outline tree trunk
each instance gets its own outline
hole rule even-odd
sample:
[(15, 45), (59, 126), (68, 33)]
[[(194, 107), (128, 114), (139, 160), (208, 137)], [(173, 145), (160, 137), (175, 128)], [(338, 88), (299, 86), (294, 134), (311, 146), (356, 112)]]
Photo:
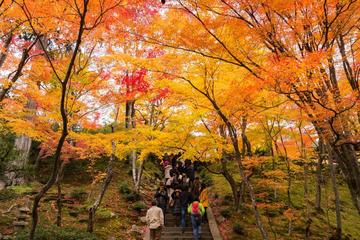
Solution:
[(16, 149), (19, 153), (16, 165), (22, 168), (24, 168), (27, 164), (29, 159), (29, 155), (32, 142), (31, 138), (25, 135), (21, 135), (15, 139), (15, 147)]
[[(93, 232), (94, 224), (94, 220), (96, 212), (96, 211), (100, 205), (113, 176), (113, 171), (112, 166), (116, 156), (115, 157), (116, 149), (116, 144), (115, 140), (112, 140), (111, 145), (112, 143), (112, 153), (109, 160), (107, 168), (107, 175), (101, 190), (96, 200), (92, 206), (88, 210), (88, 222), (87, 231), (89, 232)], [(115, 131), (114, 126), (117, 122), (120, 109), (119, 106), (116, 110), (116, 114), (115, 116), (114, 123), (111, 127), (111, 132), (114, 133)]]
[(322, 165), (325, 153), (324, 143), (323, 143), (322, 139), (319, 139), (318, 151), (319, 153), (318, 159), (316, 167), (316, 194), (315, 207), (317, 211), (321, 211), (322, 210), (321, 205), (321, 199), (322, 173)]
[(341, 170), (345, 177), (345, 182), (347, 183), (351, 196), (353, 203), (359, 214), (360, 214), (360, 168), (354, 147), (352, 144), (347, 144), (345, 143), (340, 145), (336, 145), (336, 139), (335, 142), (332, 136), (322, 134), (327, 131), (320, 127), (318, 123), (314, 122), (313, 125), (314, 125), (319, 136), (322, 136), (323, 141), (326, 142), (326, 146), (328, 154), (332, 154), (334, 160), (338, 163)]
[(333, 190), (335, 197), (336, 217), (336, 239), (341, 239), (342, 231), (341, 214), (341, 210), (339, 194), (336, 180), (335, 167), (334, 169), (333, 155), (330, 148), (328, 150), (329, 158), (328, 156), (329, 162), (329, 164), (331, 179)]
[(246, 133), (247, 123), (247, 118), (245, 117), (243, 117), (241, 123), (241, 128), (242, 146), (242, 153), (243, 157), (246, 156), (251, 156), (252, 154), (251, 144), (247, 137)]
[[(61, 83), (61, 89), (60, 110), (63, 124), (62, 129), (61, 135), (58, 142), (54, 156), (54, 163), (52, 171), (50, 177), (45, 185), (40, 189), (39, 193), (35, 195), (33, 204), (32, 213), (32, 223), (29, 236), (29, 240), (34, 240), (36, 227), (38, 222), (38, 210), (39, 204), (42, 198), (55, 182), (60, 165), (62, 148), (68, 134), (68, 119), (67, 112), (65, 104), (65, 100), (67, 95), (67, 86), (70, 79), (73, 68), (80, 46), (82, 40), (82, 36), (84, 31), (85, 21), (89, 1), (84, 1), (83, 11), (80, 17), (80, 24), (79, 28), (76, 42), (74, 50), (63, 81), (59, 80)], [(46, 48), (42, 50), (46, 52)]]
[(335, 157), (338, 162), (343, 173), (344, 173), (346, 182), (350, 191), (354, 206), (355, 206), (360, 215), (360, 167), (357, 159), (355, 150), (353, 145), (345, 144), (340, 147), (336, 147), (336, 153)]
[(27, 48), (23, 49), (22, 55), (19, 63), (18, 63), (16, 71), (8, 76), (9, 83), (8, 86), (5, 87), (0, 89), (0, 103), (4, 100), (6, 95), (10, 90), (15, 82), (22, 76), (23, 69), (29, 60), (29, 54), (30, 50), (34, 47), (38, 40), (38, 38), (37, 37), (33, 43)]
[[(310, 233), (310, 228), (312, 221), (310, 217), (309, 203), (309, 199), (308, 174), (308, 164), (305, 162), (304, 163), (304, 191), (305, 209), (306, 228), (305, 233), (305, 239), (309, 239), (310, 237), (311, 231)], [(304, 159), (305, 160), (306, 162), (306, 159)]]
[[(281, 130), (280, 122), (278, 122), (279, 133), (282, 146), (283, 146), (284, 152), (284, 159), (286, 164), (287, 172), (287, 193), (287, 204), (290, 209), (293, 206), (291, 198), (291, 191), (292, 181), (291, 170), (290, 159), (288, 158), (288, 154), (287, 149), (285, 145)], [(278, 153), (279, 153), (278, 147), (276, 142), (274, 142)]]
[(105, 180), (102, 186), (102, 188), (96, 200), (93, 204), (88, 210), (88, 222), (87, 231), (89, 232), (93, 232), (94, 224), (94, 220), (96, 212), (96, 211), (100, 205), (113, 176), (113, 172), (112, 165), (115, 158), (116, 143), (113, 139), (112, 144), (112, 153), (109, 160), (107, 168), (107, 175)]
[(248, 180), (246, 176), (242, 165), (241, 160), (240, 161), (238, 157), (239, 168), (240, 170), (240, 174), (244, 182), (248, 189), (252, 204), (252, 207), (255, 215), (256, 223), (261, 233), (264, 240), (268, 240), (269, 239), (268, 234), (263, 225), (261, 219), (260, 214), (257, 208), (256, 200), (254, 192), (253, 187)]
[(18, 185), (23, 184), (26, 182), (24, 170), (28, 162), (31, 147), (32, 141), (28, 136), (22, 135), (15, 138), (15, 146), (14, 146), (16, 153), (17, 151), (17, 156), (15, 160), (9, 163), (7, 172), (4, 174), (7, 176), (8, 180), (8, 185)]
[(0, 54), (0, 68), (2, 67), (5, 62), (11, 42), (13, 35), (13, 34), (11, 31), (9, 34), (8, 33), (4, 42), (3, 49), (3, 50)]
[[(141, 179), (143, 171), (143, 167), (145, 159), (141, 161), (139, 166), (137, 168), (137, 155), (136, 150), (133, 150), (129, 156), (129, 159), (131, 163), (132, 167), (132, 174), (133, 182), (135, 189), (136, 192), (139, 193), (141, 184)], [(125, 128), (127, 129), (131, 129), (136, 127), (135, 114), (135, 100), (129, 100), (126, 102), (125, 117)]]
[(141, 161), (139, 166), (138, 169), (136, 178), (135, 187), (137, 193), (139, 193), (140, 192), (141, 182), (143, 171), (144, 164), (147, 159), (146, 157), (145, 159)]
[(241, 194), (240, 190), (239, 185), (235, 180), (228, 170), (227, 167), (227, 161), (224, 159), (222, 159), (222, 170), (221, 172), (222, 174), (229, 184), (231, 188), (234, 200), (234, 204), (236, 211), (238, 211), (240, 206), (241, 198)]
[(248, 189), (252, 204), (252, 208), (254, 212), (256, 222), (257, 226), (260, 231), (263, 238), (263, 239), (267, 240), (269, 239), (268, 234), (263, 225), (260, 216), (259, 212), (257, 208), (256, 200), (253, 188), (248, 179), (245, 173), (242, 163), (241, 150), (240, 152), (239, 146), (238, 137), (236, 129), (234, 126), (224, 114), (221, 110), (221, 109), (216, 102), (212, 99), (208, 97), (214, 108), (217, 112), (220, 117), (223, 121), (226, 126), (229, 133), (232, 144), (234, 151), (235, 159), (238, 164), (240, 175), (245, 185)]
[(66, 162), (62, 161), (60, 167), (57, 177), (56, 181), (57, 189), (57, 212), (56, 225), (60, 227), (62, 222), (62, 197), (61, 182), (63, 178), (65, 163)]

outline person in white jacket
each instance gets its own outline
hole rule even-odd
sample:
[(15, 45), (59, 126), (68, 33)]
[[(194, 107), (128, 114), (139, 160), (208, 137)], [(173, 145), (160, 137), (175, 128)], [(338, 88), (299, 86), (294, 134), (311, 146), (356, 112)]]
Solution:
[(150, 240), (160, 240), (162, 228), (164, 227), (164, 215), (162, 209), (156, 206), (157, 203), (154, 199), (152, 202), (152, 207), (148, 209), (146, 216), (146, 220), (150, 230)]
[(164, 166), (164, 169), (165, 181), (171, 177), (170, 174), (171, 169), (172, 171), (172, 166), (169, 164), (168, 164)]

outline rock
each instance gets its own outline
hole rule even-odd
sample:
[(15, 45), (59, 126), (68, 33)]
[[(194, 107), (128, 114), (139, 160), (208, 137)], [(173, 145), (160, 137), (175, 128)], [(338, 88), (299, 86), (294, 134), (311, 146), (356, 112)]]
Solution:
[(28, 195), (32, 196), (38, 194), (38, 191), (34, 190), (32, 191), (27, 191), (22, 194), (27, 195)]
[[(6, 187), (6, 183), (4, 181), (0, 180), (0, 191), (5, 189)], [(0, 239), (1, 239), (1, 238), (0, 237)]]
[(219, 223), (225, 222), (226, 220), (226, 218), (220, 215), (218, 218)]
[(77, 222), (82, 223), (87, 223), (88, 221), (88, 219), (81, 219)]
[(142, 223), (146, 223), (147, 221), (146, 222), (146, 217), (144, 216), (142, 217), (140, 217), (141, 224)]
[(27, 214), (19, 213), (21, 214), (17, 215), (17, 218), (20, 222), (21, 220), (25, 220), (29, 217), (28, 216)]
[(74, 211), (69, 211), (69, 215), (73, 217), (76, 217), (80, 214), (78, 212)]
[(15, 227), (22, 227), (23, 228), (27, 226), (28, 224), (29, 226), (29, 223), (24, 221), (14, 221), (13, 224)]
[(140, 233), (141, 235), (142, 232), (141, 227), (140, 227), (136, 225), (132, 225), (131, 230), (130, 231), (134, 233)]
[(4, 235), (2, 239), (5, 240), (10, 240), (14, 239), (14, 237), (9, 235), (5, 235), (5, 237)]
[(30, 213), (30, 209), (27, 207), (23, 207), (19, 208), (20, 213), (26, 213), (26, 214)]
[(75, 204), (75, 201), (70, 199), (64, 199), (63, 198), (62, 203), (67, 204), (71, 204), (69, 205)]

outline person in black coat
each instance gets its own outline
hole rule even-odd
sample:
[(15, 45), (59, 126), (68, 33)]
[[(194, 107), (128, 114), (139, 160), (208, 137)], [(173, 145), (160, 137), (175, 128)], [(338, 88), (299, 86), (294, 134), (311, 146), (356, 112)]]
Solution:
[(157, 205), (157, 206), (163, 210), (163, 213), (165, 216), (166, 212), (169, 199), (166, 189), (164, 187), (160, 187), (156, 192), (154, 198), (156, 199)]
[(173, 214), (175, 218), (175, 226), (180, 226), (180, 222), (181, 208), (181, 193), (182, 193), (181, 189), (176, 189), (174, 193), (173, 193), (171, 197), (172, 197), (172, 201), (171, 206), (173, 209)]
[(193, 201), (193, 196), (191, 192), (189, 190), (189, 186), (188, 188), (187, 186), (183, 188), (183, 190), (180, 195), (181, 211), (181, 216), (180, 225), (182, 229), (182, 232), (184, 232), (186, 225), (186, 214), (189, 203), (190, 205)]

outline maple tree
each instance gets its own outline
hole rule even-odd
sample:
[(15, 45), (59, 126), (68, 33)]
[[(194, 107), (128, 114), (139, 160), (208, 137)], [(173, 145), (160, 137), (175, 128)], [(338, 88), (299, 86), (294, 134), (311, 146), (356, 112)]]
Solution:
[[(272, 193), (277, 200), (279, 194), (286, 193), (286, 216), (290, 235), (296, 213), (292, 191), (298, 175), (302, 176), (304, 211), (306, 226), (305, 237), (309, 236), (311, 223), (309, 177), (316, 163), (316, 209), (321, 212), (321, 186), (324, 165), (328, 167), (334, 195), (337, 226), (336, 237), (341, 238), (342, 233), (340, 196), (334, 167), (336, 163), (343, 174), (354, 205), (360, 214), (360, 168), (356, 154), (359, 143), (360, 109), (359, 100), (359, 2), (354, 0), (295, 1), (241, 0), (140, 0), (132, 1), (108, 0), (92, 1), (88, 0), (60, 1), (2, 0), (0, 4), (0, 111), (1, 127), (27, 139), (41, 142), (39, 158), (52, 158), (54, 163), (50, 178), (35, 197), (32, 212), (33, 221), (29, 240), (34, 238), (38, 217), (38, 206), (43, 196), (53, 185), (57, 185), (57, 224), (61, 226), (61, 181), (65, 165), (70, 159), (85, 160), (107, 157), (107, 169), (96, 177), (95, 182), (103, 184), (96, 198), (88, 210), (88, 231), (93, 232), (95, 216), (113, 176), (113, 163), (117, 160), (130, 159), (134, 189), (140, 193), (144, 165), (150, 155), (161, 159), (164, 153), (181, 153), (183, 158), (210, 162), (206, 169), (225, 178), (232, 192), (235, 209), (245, 206), (247, 193), (262, 239), (270, 239), (265, 221), (269, 208), (283, 206), (257, 202), (257, 198), (266, 198)], [(268, 192), (256, 190), (268, 185)], [(269, 229), (276, 235), (270, 223)]]
[[(358, 59), (356, 30), (358, 25), (357, 19), (359, 6), (357, 1), (314, 1), (281, 3), (277, 1), (179, 1), (168, 1), (170, 13), (164, 17), (159, 17), (162, 28), (161, 38), (148, 32), (143, 35), (145, 42), (218, 60), (224, 63), (246, 70), (255, 80), (291, 100), (306, 113), (308, 119), (329, 146), (346, 177), (348, 186), (355, 205), (359, 211), (359, 167), (355, 155), (354, 145), (358, 142), (357, 131), (359, 124), (357, 115), (359, 98), (358, 89)], [(175, 25), (168, 25), (167, 22), (174, 22), (179, 14), (183, 15), (182, 21)], [(170, 34), (176, 30), (177, 34)], [(335, 56), (341, 56), (340, 60)]]

